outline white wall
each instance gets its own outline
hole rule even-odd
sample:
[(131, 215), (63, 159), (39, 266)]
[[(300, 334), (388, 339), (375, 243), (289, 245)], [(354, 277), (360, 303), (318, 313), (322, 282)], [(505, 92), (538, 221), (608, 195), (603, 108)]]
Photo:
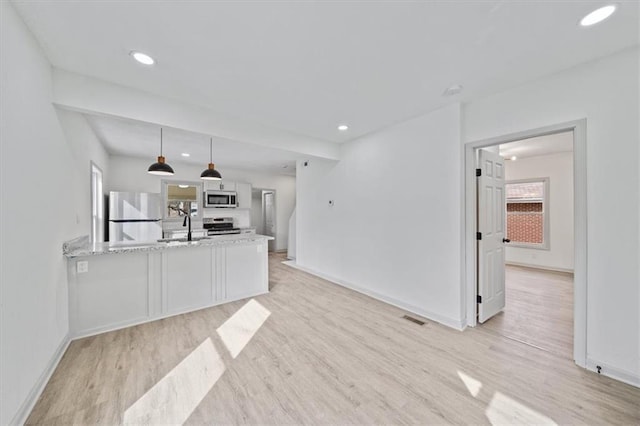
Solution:
[(103, 171), (103, 191), (106, 191), (106, 184), (108, 180), (109, 168), (109, 156), (103, 145), (98, 139), (83, 115), (79, 113), (57, 108), (56, 113), (75, 163), (75, 167), (70, 171), (74, 174), (72, 191), (75, 196), (75, 206), (76, 218), (80, 235), (91, 235), (91, 197), (90, 162), (92, 161)]
[[(461, 326), (461, 180), (460, 107), (453, 105), (394, 126), (344, 145), (340, 163), (312, 159), (306, 167), (300, 161), (297, 166), (297, 264), (420, 314), (455, 327)], [(329, 200), (334, 200), (334, 206), (329, 206)]]
[[(276, 190), (276, 203), (277, 215), (276, 220), (277, 232), (275, 242), (275, 250), (283, 250), (287, 248), (288, 240), (288, 220), (296, 202), (296, 178), (292, 176), (278, 175), (249, 171), (226, 169), (220, 164), (216, 166), (222, 175), (224, 180), (249, 183), (254, 187), (265, 188), (271, 188)], [(161, 192), (160, 182), (163, 178), (146, 173), (149, 165), (156, 161), (155, 154), (151, 152), (148, 159), (119, 156), (111, 156), (109, 164), (109, 177), (107, 185), (107, 191)], [(183, 163), (167, 157), (167, 162), (173, 167), (175, 174), (172, 179), (200, 181), (200, 173), (207, 167), (204, 161), (201, 167), (191, 164)], [(237, 213), (228, 211), (223, 215), (233, 215)]]
[(463, 126), (464, 142), (470, 142), (583, 118), (587, 119), (587, 191), (588, 260), (587, 277), (587, 361), (589, 365), (603, 365), (603, 371), (640, 383), (640, 276), (638, 267), (639, 251), (639, 197), (640, 179), (638, 166), (640, 133), (638, 123), (640, 114), (639, 101), (640, 49), (634, 48), (617, 54), (466, 105), (463, 112)]
[(549, 250), (515, 247), (507, 244), (506, 251), (506, 262), (566, 271), (573, 271), (574, 251), (573, 239), (574, 235), (573, 188), (573, 152), (568, 152), (519, 159), (505, 162), (505, 176), (507, 181), (514, 180), (537, 178), (549, 178), (549, 203), (546, 207), (546, 212), (549, 216)]
[[(0, 99), (0, 190), (1, 198), (0, 235), (0, 424), (22, 421), (41, 384), (46, 380), (49, 369), (66, 343), (68, 331), (68, 306), (66, 260), (62, 255), (62, 243), (86, 230), (86, 222), (76, 223), (76, 215), (89, 214), (89, 205), (82, 211), (76, 211), (80, 203), (75, 182), (77, 165), (65, 138), (52, 103), (51, 65), (8, 1), (0, 3), (0, 54), (2, 95)], [(88, 164), (83, 177), (89, 179)]]
[(256, 229), (256, 233), (261, 234), (264, 232), (263, 227), (262, 197), (262, 191), (252, 191), (251, 216), (251, 226), (254, 226)]

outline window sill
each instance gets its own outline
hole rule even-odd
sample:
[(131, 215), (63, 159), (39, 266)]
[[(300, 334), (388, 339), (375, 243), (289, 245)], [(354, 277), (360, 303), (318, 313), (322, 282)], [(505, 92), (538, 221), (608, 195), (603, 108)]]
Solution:
[(506, 245), (507, 247), (520, 248), (528, 249), (545, 250), (549, 252), (550, 248), (548, 244), (533, 244), (521, 243), (511, 242)]

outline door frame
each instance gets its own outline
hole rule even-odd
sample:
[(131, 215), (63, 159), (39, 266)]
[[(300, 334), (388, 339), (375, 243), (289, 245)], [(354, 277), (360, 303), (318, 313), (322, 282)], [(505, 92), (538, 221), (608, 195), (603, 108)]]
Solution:
[(262, 220), (263, 231), (266, 236), (267, 235), (266, 228), (266, 221), (267, 221), (265, 195), (270, 192), (273, 196), (273, 215), (274, 225), (273, 223), (274, 235), (273, 235), (274, 240), (268, 241), (268, 247), (272, 249), (267, 251), (275, 252), (276, 248), (275, 239), (278, 231), (277, 224), (277, 217), (276, 194), (276, 189), (269, 189), (261, 188)]
[(471, 142), (464, 144), (465, 196), (464, 229), (464, 259), (463, 312), (466, 312), (466, 325), (473, 327), (477, 326), (476, 311), (477, 281), (476, 206), (477, 201), (476, 190), (476, 150), (483, 148), (530, 138), (549, 135), (573, 130), (574, 196), (574, 303), (573, 358), (577, 365), (586, 369), (587, 338), (587, 181), (586, 134), (586, 119), (575, 120)]

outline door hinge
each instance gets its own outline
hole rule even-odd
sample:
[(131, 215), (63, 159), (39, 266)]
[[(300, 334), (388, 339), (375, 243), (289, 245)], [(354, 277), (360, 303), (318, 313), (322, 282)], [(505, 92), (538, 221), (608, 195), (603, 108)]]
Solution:
[(480, 177), (481, 175), (481, 170), (482, 169), (478, 168), (476, 170), (476, 177)]
[(477, 303), (482, 303), (482, 297), (481, 295), (477, 295)]
[(478, 240), (482, 240), (482, 234), (481, 232), (477, 232), (476, 235), (476, 239)]

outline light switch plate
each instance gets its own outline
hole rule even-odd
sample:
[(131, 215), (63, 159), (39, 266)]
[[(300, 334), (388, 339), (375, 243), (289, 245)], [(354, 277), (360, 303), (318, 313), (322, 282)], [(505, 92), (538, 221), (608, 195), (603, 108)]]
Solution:
[(77, 273), (84, 273), (88, 272), (88, 261), (78, 261), (77, 264)]

